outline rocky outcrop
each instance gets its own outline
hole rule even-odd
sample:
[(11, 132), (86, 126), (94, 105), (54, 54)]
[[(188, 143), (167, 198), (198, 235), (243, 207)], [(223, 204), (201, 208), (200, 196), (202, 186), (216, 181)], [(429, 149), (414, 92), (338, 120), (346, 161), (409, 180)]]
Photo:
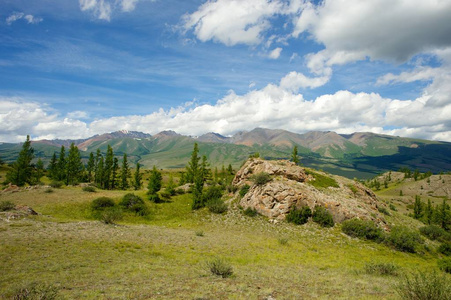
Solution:
[[(273, 219), (283, 220), (290, 210), (304, 206), (308, 206), (313, 210), (315, 206), (322, 206), (328, 209), (333, 216), (335, 222), (339, 222), (356, 217), (358, 218), (372, 220), (384, 227), (385, 223), (383, 216), (378, 212), (378, 207), (382, 205), (371, 190), (359, 183), (339, 176), (335, 176), (316, 171), (319, 174), (333, 178), (337, 182), (338, 187), (315, 188), (311, 183), (315, 180), (313, 173), (288, 161), (268, 161), (260, 159), (249, 159), (237, 173), (232, 183), (239, 187), (246, 185), (250, 186), (249, 190), (240, 200), (240, 205), (245, 209), (249, 207), (256, 209), (259, 213)], [(271, 175), (271, 181), (261, 185), (254, 184), (252, 176), (262, 172)]]

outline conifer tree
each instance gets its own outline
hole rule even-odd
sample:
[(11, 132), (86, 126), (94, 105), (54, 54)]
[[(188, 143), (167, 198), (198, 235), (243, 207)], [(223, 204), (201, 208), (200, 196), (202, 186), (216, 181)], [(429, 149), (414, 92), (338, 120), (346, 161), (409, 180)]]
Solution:
[(428, 200), (427, 207), (426, 205), (424, 216), (425, 214), (426, 223), (430, 225), (431, 223), (432, 225), (433, 215), (433, 209), (430, 198)]
[(87, 165), (88, 179), (89, 182), (93, 181), (92, 180), (92, 174), (95, 170), (95, 160), (93, 152), (91, 152), (90, 155)]
[(160, 191), (162, 184), (162, 175), (156, 168), (156, 166), (154, 166), (150, 173), (149, 181), (148, 186), (148, 192), (150, 200), (154, 202), (158, 202), (161, 200), (160, 199), (157, 193)]
[(12, 168), (6, 175), (6, 181), (19, 186), (23, 186), (26, 182), (30, 184), (32, 182), (33, 168), (31, 162), (34, 157), (34, 150), (31, 146), (30, 138), (28, 134), (26, 140), (24, 143), (17, 159), (15, 163), (13, 163)]
[(140, 172), (140, 165), (141, 164), (137, 163), (134, 175), (133, 186), (135, 190), (137, 190), (141, 189), (142, 185), (142, 174)]
[(415, 195), (414, 210), (414, 218), (416, 219), (420, 219), (422, 217), (423, 213), (423, 206), (421, 202), (421, 198), (417, 195), (416, 197)]
[(297, 165), (299, 162), (298, 154), (298, 150), (297, 146), (294, 146), (293, 151), (291, 157), (291, 161), (295, 163)]
[(36, 164), (36, 168), (35, 175), (34, 183), (38, 184), (39, 182), (40, 184), (40, 180), (44, 173), (44, 165), (41, 159), (39, 158)]
[(170, 173), (169, 178), (167, 185), (166, 190), (171, 196), (174, 196), (176, 193), (175, 187), (176, 187), (173, 177), (172, 173), (171, 175)]
[(128, 189), (129, 185), (128, 179), (130, 176), (130, 171), (127, 159), (127, 154), (124, 153), (120, 175), (120, 187), (123, 191), (124, 190)]
[(48, 167), (48, 176), (52, 179), (57, 179), (57, 165), (58, 161), (57, 160), (56, 152), (54, 152)]
[(104, 181), (103, 183), (104, 177), (103, 173), (104, 169), (104, 159), (101, 155), (97, 166), (97, 171), (95, 175), (96, 179), (96, 183), (99, 187), (103, 187), (104, 185)]
[(65, 181), (66, 177), (66, 164), (65, 151), (65, 147), (63, 146), (61, 146), (60, 154), (58, 159), (57, 168), (57, 180), (64, 181)]
[(199, 165), (200, 158), (198, 155), (199, 150), (198, 149), (198, 144), (194, 142), (194, 147), (193, 151), (191, 155), (191, 159), (188, 164), (189, 165), (185, 168), (187, 169), (186, 176), (186, 182), (190, 183), (194, 183), (195, 176), (196, 176), (199, 171), (200, 166)]
[(78, 147), (76, 147), (73, 142), (69, 147), (69, 152), (66, 164), (66, 183), (67, 185), (71, 185), (76, 183), (81, 179), (82, 175), (83, 165), (81, 159), (80, 153)]
[(114, 160), (114, 156), (113, 151), (110, 145), (108, 145), (107, 152), (105, 157), (103, 175), (103, 188), (106, 189), (111, 189), (111, 182), (112, 172)]
[(112, 171), (111, 184), (111, 189), (115, 189), (117, 186), (117, 185), (118, 177), (117, 179), (118, 174), (118, 170), (119, 168), (118, 163), (118, 159), (115, 157), (114, 156), (113, 163)]

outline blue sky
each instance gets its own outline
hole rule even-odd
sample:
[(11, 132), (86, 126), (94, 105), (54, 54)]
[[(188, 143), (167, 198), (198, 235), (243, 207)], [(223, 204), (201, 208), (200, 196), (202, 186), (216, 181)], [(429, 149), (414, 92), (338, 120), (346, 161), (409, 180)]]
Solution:
[(40, 0), (0, 0), (0, 142), (22, 142), (28, 133), (34, 139), (81, 138), (122, 129), (141, 131), (152, 134), (171, 129), (183, 134), (196, 135), (212, 131), (227, 135), (257, 127), (279, 128), (301, 133), (313, 130), (330, 130), (342, 133), (365, 131), (438, 140), (451, 141), (451, 1), (351, 0), (318, 1), (296, 0), (219, 0), (215, 1), (143, 0)]

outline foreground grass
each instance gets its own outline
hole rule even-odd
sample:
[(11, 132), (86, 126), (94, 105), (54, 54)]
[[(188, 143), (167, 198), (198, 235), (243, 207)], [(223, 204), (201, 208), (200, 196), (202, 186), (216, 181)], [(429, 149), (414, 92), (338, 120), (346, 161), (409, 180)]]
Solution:
[[(192, 213), (190, 195), (175, 196), (169, 203), (155, 204), (148, 203), (151, 213), (148, 217), (137, 217), (129, 215), (118, 225), (106, 225), (91, 219), (88, 205), (92, 199), (102, 196), (108, 196), (118, 200), (125, 192), (114, 191), (82, 192), (80, 188), (65, 188), (48, 194), (38, 190), (2, 195), (0, 201), (7, 200), (33, 207), (41, 216), (9, 222), (0, 220), (0, 296), (9, 297), (19, 288), (34, 283), (52, 284), (60, 289), (60, 295), (68, 299), (207, 299), (259, 299), (271, 296), (278, 299), (321, 298), (346, 299), (391, 299), (396, 297), (393, 287), (397, 277), (369, 275), (362, 272), (368, 262), (391, 263), (400, 267), (401, 272), (436, 269), (435, 259), (427, 254), (422, 256), (397, 252), (379, 244), (349, 238), (341, 233), (339, 228), (322, 229), (313, 224), (298, 226), (285, 223), (274, 225), (262, 217), (249, 218), (234, 209), (223, 215), (213, 215), (203, 210)], [(224, 279), (210, 274), (205, 262), (217, 257), (222, 258), (233, 267), (233, 276)], [(282, 237), (289, 242), (284, 244), (279, 242)], [(204, 235), (197, 235), (201, 230)]]

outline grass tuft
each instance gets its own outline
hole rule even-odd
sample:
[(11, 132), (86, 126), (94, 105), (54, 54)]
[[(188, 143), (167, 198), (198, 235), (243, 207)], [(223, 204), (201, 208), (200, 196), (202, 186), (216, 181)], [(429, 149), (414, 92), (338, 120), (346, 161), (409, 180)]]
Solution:
[(404, 275), (395, 287), (396, 291), (402, 299), (411, 300), (449, 300), (451, 293), (451, 284), (447, 277), (436, 272), (429, 273), (420, 272), (409, 275)]
[(224, 260), (220, 258), (214, 258), (213, 260), (207, 261), (206, 265), (210, 272), (214, 275), (219, 276), (223, 278), (227, 278), (233, 275), (233, 268)]

